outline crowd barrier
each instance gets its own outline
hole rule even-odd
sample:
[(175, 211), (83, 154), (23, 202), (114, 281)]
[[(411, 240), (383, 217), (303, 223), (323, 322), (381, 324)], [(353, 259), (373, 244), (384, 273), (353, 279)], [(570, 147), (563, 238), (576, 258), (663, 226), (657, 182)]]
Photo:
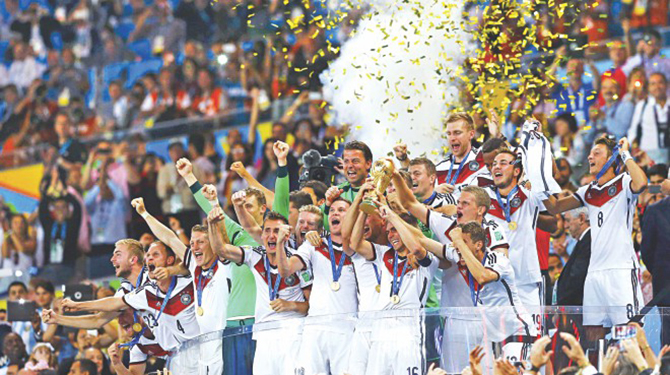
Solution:
[[(317, 355), (324, 340), (330, 344), (345, 342), (349, 350), (349, 369), (361, 368), (354, 365), (367, 357), (367, 366), (392, 366), (395, 374), (424, 374), (433, 362), (450, 373), (460, 373), (468, 364), (469, 352), (479, 344), (485, 352), (482, 362), (483, 375), (493, 375), (493, 359), (505, 358), (519, 368), (529, 366), (530, 349), (534, 341), (543, 334), (551, 337), (551, 349), (554, 353), (546, 374), (557, 373), (564, 368), (575, 365), (560, 348), (567, 343), (558, 333), (566, 332), (576, 337), (593, 365), (599, 369), (608, 345), (617, 345), (620, 339), (608, 333), (605, 339), (593, 339), (593, 331), (584, 324), (586, 320), (620, 313), (625, 307), (592, 307), (588, 308), (564, 306), (540, 307), (522, 309), (510, 307), (484, 307), (381, 311), (311, 317), (254, 324), (250, 317), (228, 320), (228, 329), (202, 335), (185, 343), (169, 357), (167, 365), (173, 374), (203, 373), (202, 367), (211, 364), (210, 369), (217, 368), (214, 364), (223, 362), (223, 374), (245, 375), (253, 373), (253, 362), (283, 364), (283, 369), (275, 368), (272, 373), (310, 375), (307, 364)], [(646, 335), (650, 346), (657, 354), (661, 347), (663, 328), (670, 329), (670, 308), (653, 308), (643, 309), (644, 315), (631, 316), (631, 321), (639, 322)], [(631, 329), (619, 330), (618, 335), (634, 336), (635, 332)], [(350, 375), (358, 375), (355, 370), (349, 370)]]

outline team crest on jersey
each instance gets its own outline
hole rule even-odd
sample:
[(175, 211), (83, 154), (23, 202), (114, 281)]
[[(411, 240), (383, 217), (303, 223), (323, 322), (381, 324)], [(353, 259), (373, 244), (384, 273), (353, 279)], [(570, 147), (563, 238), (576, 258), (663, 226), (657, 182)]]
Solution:
[(521, 204), (521, 198), (517, 196), (518, 197), (513, 198), (510, 204), (511, 204), (512, 207), (516, 208), (520, 206)]
[(497, 241), (501, 241), (502, 239), (502, 237), (501, 233), (497, 232), (494, 232), (494, 233), (496, 240)]
[(291, 274), (293, 275), (289, 275), (285, 280), (285, 284), (288, 286), (293, 286), (296, 284), (297, 280), (295, 276), (295, 275)]
[(613, 185), (609, 187), (607, 192), (610, 197), (612, 197), (616, 195), (617, 189), (615, 185)]
[(180, 299), (183, 305), (188, 305), (191, 303), (192, 299), (191, 295), (186, 293), (184, 294), (181, 295)]
[(478, 162), (476, 161), (471, 161), (468, 165), (469, 169), (472, 171), (476, 171), (478, 170), (480, 166)]

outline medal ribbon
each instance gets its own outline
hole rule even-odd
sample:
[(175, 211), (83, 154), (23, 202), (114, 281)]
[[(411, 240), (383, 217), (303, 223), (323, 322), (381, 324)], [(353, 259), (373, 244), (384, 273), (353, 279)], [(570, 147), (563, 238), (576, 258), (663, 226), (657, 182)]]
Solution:
[(332, 244), (332, 238), (328, 235), (328, 246), (330, 258), (332, 273), (334, 282), (338, 282), (341, 275), (342, 269), (346, 258), (346, 254), (342, 253), (340, 260), (336, 268), (335, 263), (335, 256)]
[(399, 280), (397, 276), (398, 262), (398, 253), (394, 250), (393, 276), (392, 291), (392, 295), (398, 295), (404, 277), (406, 273), (407, 266), (410, 260), (406, 259)]
[[(280, 276), (278, 273), (273, 287), (272, 284), (272, 275), (270, 271), (270, 265), (267, 253), (264, 258), (266, 273), (267, 282), (269, 291), (269, 297), (271, 302), (276, 299), (278, 295), (278, 292), (281, 279), (281, 274)], [(283, 252), (283, 249), (279, 250)]]
[[(120, 348), (127, 347), (131, 348), (138, 343), (140, 339), (143, 335), (147, 327), (143, 326), (140, 332), (136, 332), (130, 342), (121, 344), (119, 346)], [(139, 274), (134, 287), (133, 290), (136, 290), (140, 285), (143, 278), (144, 270), (145, 272), (145, 267), (142, 267), (140, 274)], [(133, 317), (134, 325), (140, 323), (137, 315), (137, 311), (133, 310)]]
[(423, 201), (422, 203), (426, 205), (428, 204), (436, 197), (437, 193), (438, 192), (434, 191), (433, 192), (430, 197)]
[(374, 263), (372, 263), (372, 265), (374, 269), (375, 274), (377, 282), (377, 285), (381, 285), (381, 274), (378, 269), (377, 265)]
[(613, 150), (612, 155), (608, 160), (603, 167), (598, 173), (596, 176), (596, 183), (608, 169), (613, 163), (615, 163), (617, 158), (619, 154), (619, 148), (618, 146), (619, 145), (615, 146)]
[(165, 296), (158, 315), (155, 320), (156, 322), (157, 323), (161, 316), (166, 306), (169, 301), (171, 295), (176, 285), (177, 277), (173, 275), (171, 283)]
[[(207, 269), (206, 270), (201, 267), (200, 277), (199, 277), (196, 290), (197, 294), (197, 306), (199, 307), (201, 306), (202, 294), (204, 288), (202, 284), (202, 282), (205, 277), (205, 273), (207, 273), (212, 270), (217, 263), (216, 258), (215, 260), (211, 266)], [(209, 278), (209, 276), (206, 277)]]
[(517, 184), (507, 196), (506, 199), (506, 204), (502, 203), (502, 199), (498, 188), (495, 189), (497, 201), (503, 210), (505, 217), (506, 222), (509, 223), (511, 222), (511, 217), (510, 210), (511, 212), (510, 203), (510, 197), (513, 197), (514, 195), (518, 190), (518, 186)]
[(451, 185), (455, 185), (459, 175), (462, 169), (466, 163), (467, 157), (469, 156), (469, 152), (468, 152), (459, 165), (459, 166), (453, 179), (451, 178), (454, 164), (455, 162), (455, 155), (452, 154), (452, 159), (447, 177), (446, 182), (447, 183)]

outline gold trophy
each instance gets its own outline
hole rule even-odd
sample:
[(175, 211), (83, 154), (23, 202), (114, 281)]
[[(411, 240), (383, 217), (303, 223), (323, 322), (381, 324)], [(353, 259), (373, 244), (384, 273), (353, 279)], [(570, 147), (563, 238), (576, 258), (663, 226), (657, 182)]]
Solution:
[(373, 201), (377, 199), (377, 195), (383, 195), (385, 192), (391, 181), (394, 168), (393, 162), (387, 159), (380, 159), (375, 161), (370, 171), (370, 174), (373, 179), (373, 183), (375, 187), (374, 191), (367, 191), (360, 205), (360, 209), (368, 215), (372, 215), (378, 207)]

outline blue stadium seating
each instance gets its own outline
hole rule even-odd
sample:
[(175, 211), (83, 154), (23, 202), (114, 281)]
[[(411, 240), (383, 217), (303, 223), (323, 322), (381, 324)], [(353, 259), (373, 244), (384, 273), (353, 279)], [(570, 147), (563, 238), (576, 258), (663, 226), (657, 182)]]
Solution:
[(122, 39), (124, 40), (122, 41), (127, 41), (127, 40), (130, 35), (135, 29), (135, 24), (132, 22), (125, 21), (117, 25), (115, 29), (115, 34)]
[(162, 59), (152, 59), (152, 60), (137, 62), (129, 64), (128, 69), (128, 73), (125, 88), (130, 89), (135, 82), (140, 78), (146, 74), (152, 72), (157, 74), (162, 66)]
[(152, 58), (152, 47), (151, 42), (147, 39), (142, 39), (131, 43), (127, 45), (128, 50), (134, 53), (144, 61)]
[(100, 88), (102, 93), (101, 97), (103, 102), (108, 102), (110, 99), (108, 91), (108, 86), (112, 81), (117, 80), (123, 80), (127, 74), (127, 70), (130, 63), (126, 62), (121, 62), (108, 65), (103, 68), (102, 75), (102, 87)]

